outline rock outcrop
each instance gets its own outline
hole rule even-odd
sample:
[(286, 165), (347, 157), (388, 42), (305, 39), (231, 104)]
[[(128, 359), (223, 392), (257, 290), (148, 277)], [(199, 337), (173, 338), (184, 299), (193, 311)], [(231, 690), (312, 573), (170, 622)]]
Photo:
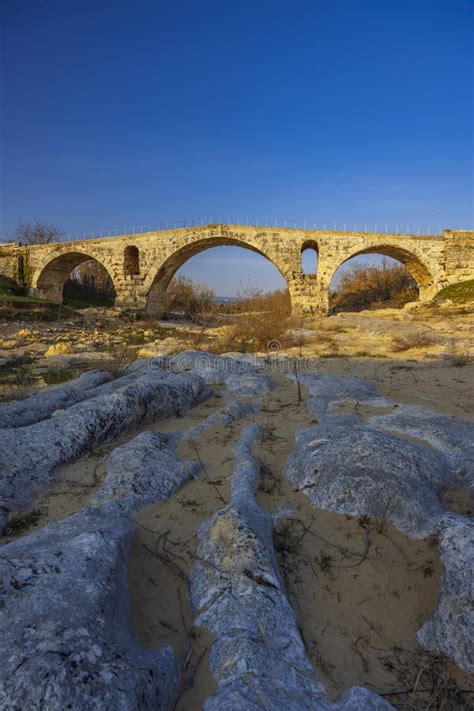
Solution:
[(434, 532), (438, 522), (445, 512), (440, 493), (451, 481), (448, 464), (442, 454), (418, 444), (400, 439), (389, 434), (358, 423), (347, 424), (345, 417), (330, 417), (317, 426), (299, 432), (295, 449), (290, 456), (285, 472), (287, 478), (300, 490), (306, 493), (315, 507), (355, 516), (376, 515), (387, 519), (408, 536), (422, 538)]
[(441, 653), (452, 659), (466, 672), (474, 674), (474, 521), (461, 516), (447, 514), (438, 526), (441, 559), (444, 568), (442, 589), (436, 610), (429, 619), (418, 632), (417, 637), (423, 645), (434, 652)]
[(72, 708), (78, 711), (128, 711), (133, 707), (152, 711), (169, 709), (178, 680), (176, 663), (171, 649), (152, 651), (142, 649), (134, 638), (129, 625), (126, 565), (127, 542), (135, 525), (117, 511), (98, 509), (88, 509), (5, 546), (0, 555), (0, 579), (2, 644), (0, 648), (0, 707), (6, 711), (44, 708), (52, 711)]
[[(302, 378), (311, 395), (309, 405), (318, 418), (319, 424), (298, 433), (297, 444), (287, 463), (285, 475), (297, 488), (306, 493), (315, 507), (352, 515), (377, 515), (392, 523), (412, 539), (434, 534), (439, 536), (443, 576), (443, 586), (436, 610), (417, 635), (423, 645), (452, 659), (463, 669), (472, 673), (474, 668), (474, 527), (466, 516), (449, 514), (442, 498), (443, 490), (450, 488), (472, 490), (474, 477), (474, 426), (457, 418), (442, 416), (423, 407), (397, 404), (385, 398), (380, 398), (374, 386), (354, 378), (307, 374)], [(355, 414), (336, 415), (340, 405), (356, 404), (351, 410), (356, 413), (359, 406), (389, 409), (389, 414), (366, 414), (367, 424)]]
[[(72, 461), (150, 421), (177, 416), (210, 396), (210, 385), (222, 385), (223, 406), (189, 429), (174, 433), (144, 432), (115, 447), (106, 461), (106, 476), (88, 508), (5, 545), (0, 551), (0, 708), (13, 711), (39, 708), (84, 710), (171, 709), (180, 678), (172, 649), (146, 650), (139, 645), (130, 628), (126, 568), (128, 541), (135, 527), (132, 516), (142, 508), (168, 499), (191, 477), (198, 477), (199, 462), (179, 460), (176, 447), (184, 440), (197, 440), (211, 427), (230, 424), (257, 414), (273, 384), (255, 360), (188, 352), (133, 364), (122, 377), (113, 380), (105, 373), (90, 373), (56, 388), (48, 388), (29, 399), (0, 408), (0, 461), (3, 477), (0, 484), (4, 510), (16, 510), (31, 501), (35, 491), (53, 481), (57, 465)], [(310, 392), (309, 406), (318, 422), (300, 433), (284, 473), (296, 488), (307, 494), (313, 506), (347, 514), (383, 517), (411, 538), (438, 535), (444, 574), (438, 606), (417, 634), (422, 645), (455, 661), (463, 670), (474, 673), (474, 526), (467, 517), (447, 512), (442, 495), (445, 489), (472, 487), (473, 470), (472, 425), (417, 407), (400, 405), (380, 396), (374, 385), (358, 379), (304, 373), (300, 378)], [(356, 686), (332, 703), (305, 653), (294, 610), (288, 600), (273, 545), (274, 524), (285, 512), (269, 515), (256, 502), (261, 468), (252, 451), (263, 430), (255, 423), (246, 425), (235, 448), (230, 502), (201, 526), (190, 586), (196, 624), (213, 632), (210, 667), (218, 688), (205, 702), (206, 711), (235, 711), (268, 708), (277, 711), (387, 711), (392, 708), (383, 697)]]
[(46, 388), (33, 395), (22, 400), (16, 401), (0, 406), (0, 428), (13, 428), (26, 426), (42, 420), (50, 416), (57, 410), (65, 408), (88, 397), (91, 390), (111, 379), (111, 375), (106, 372), (91, 371), (84, 373), (76, 379), (60, 385)]
[(113, 450), (106, 462), (106, 479), (92, 501), (92, 505), (103, 505), (112, 501), (123, 512), (130, 514), (148, 505), (166, 500), (190, 478), (199, 466), (197, 462), (180, 462), (175, 451), (178, 440), (177, 435), (167, 435), (155, 432), (143, 432), (129, 442)]
[(225, 406), (206, 418), (201, 422), (193, 427), (187, 432), (183, 434), (183, 438), (188, 439), (197, 439), (207, 430), (212, 427), (219, 425), (229, 425), (232, 423), (256, 414), (260, 408), (260, 404), (244, 401), (232, 401), (228, 402)]
[(236, 464), (232, 479), (232, 495), (230, 503), (203, 526), (199, 534), (200, 542), (191, 578), (191, 597), (198, 614), (195, 623), (210, 630), (214, 638), (210, 659), (211, 670), (218, 686), (218, 691), (206, 700), (204, 707), (207, 711), (272, 708), (276, 711), (325, 710), (334, 709), (360, 711), (368, 709), (387, 710), (393, 708), (386, 701), (366, 689), (354, 688), (336, 704), (329, 703), (323, 686), (316, 681), (314, 671), (306, 655), (293, 610), (286, 596), (273, 547), (273, 519), (257, 505), (255, 495), (260, 476), (258, 464), (250, 451), (261, 431), (257, 424), (246, 427), (235, 450)]
[(93, 449), (100, 443), (113, 440), (139, 424), (172, 416), (185, 411), (207, 398), (211, 391), (200, 376), (194, 373), (172, 374), (155, 373), (149, 370), (112, 393), (103, 394), (72, 406), (53, 417), (30, 426), (0, 431), (0, 465), (4, 474), (0, 485), (1, 504), (6, 511), (28, 505), (35, 490), (52, 482), (56, 465), (73, 460)]
[(184, 372), (191, 370), (197, 373), (210, 385), (225, 384), (228, 396), (236, 396), (261, 398), (270, 392), (272, 385), (271, 378), (264, 374), (258, 366), (258, 362), (251, 362), (247, 359), (227, 356), (217, 356), (213, 354), (196, 351), (184, 351), (168, 360), (169, 367), (176, 372)]
[(450, 464), (452, 479), (452, 486), (458, 488), (470, 488), (474, 493), (474, 425), (454, 417), (445, 416), (423, 407), (404, 404), (399, 404), (391, 414), (371, 417), (371, 424), (375, 427), (400, 435), (406, 435), (423, 440), (434, 449), (444, 453)]

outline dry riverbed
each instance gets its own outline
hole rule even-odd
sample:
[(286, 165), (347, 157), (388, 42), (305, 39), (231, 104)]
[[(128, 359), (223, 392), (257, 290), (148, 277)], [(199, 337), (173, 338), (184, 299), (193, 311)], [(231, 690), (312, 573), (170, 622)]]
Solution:
[[(276, 528), (274, 542), (290, 600), (294, 607), (307, 654), (333, 699), (350, 687), (359, 684), (386, 696), (396, 708), (426, 708), (417, 704), (416, 687), (458, 686), (471, 689), (471, 682), (453, 665), (425, 652), (416, 641), (415, 634), (433, 611), (440, 589), (441, 570), (436, 538), (412, 541), (383, 519), (352, 517), (313, 508), (306, 496), (296, 491), (281, 474), (295, 443), (295, 432), (316, 422), (306, 406), (307, 394), (303, 387), (303, 402), (298, 402), (296, 384), (274, 368), (272, 374), (276, 384), (257, 414), (229, 425), (217, 425), (206, 430), (197, 441), (183, 440), (177, 449), (181, 460), (198, 459), (203, 477), (189, 481), (168, 501), (145, 508), (135, 516), (138, 526), (129, 547), (129, 592), (133, 627), (140, 642), (150, 648), (171, 645), (185, 673), (176, 709), (200, 708), (215, 686), (208, 664), (208, 653), (212, 640), (208, 632), (194, 626), (188, 599), (188, 579), (196, 552), (198, 528), (230, 499), (230, 477), (234, 464), (232, 449), (246, 424), (257, 421), (264, 433), (254, 450), (261, 464), (262, 479), (256, 499), (263, 509), (275, 514), (281, 508), (293, 510)], [(446, 391), (442, 377), (447, 365), (416, 366), (416, 389), (397, 375), (394, 365), (333, 359), (320, 362), (320, 372), (357, 375), (374, 380), (391, 398), (430, 405), (450, 414), (464, 413), (468, 405), (467, 370), (456, 371), (464, 380), (453, 394)], [(113, 443), (100, 448), (78, 461), (59, 467), (56, 482), (37, 497), (30, 510), (38, 513), (28, 532), (69, 515), (88, 505), (104, 479), (106, 458), (112, 449), (136, 436), (134, 430)], [(184, 433), (223, 406), (223, 387), (215, 385), (211, 398), (181, 416), (147, 426), (147, 430)], [(459, 708), (463, 708), (464, 696), (459, 695)], [(413, 694), (401, 694), (407, 689), (416, 689)], [(388, 369), (385, 381), (380, 368)]]
[[(171, 645), (183, 672), (176, 709), (200, 708), (216, 687), (209, 666), (210, 632), (195, 626), (188, 596), (189, 577), (197, 549), (199, 527), (229, 501), (231, 476), (235, 463), (233, 449), (246, 425), (257, 422), (263, 433), (253, 450), (260, 463), (261, 479), (256, 499), (263, 510), (275, 514), (282, 509), (288, 511), (275, 528), (274, 545), (290, 602), (295, 610), (306, 653), (333, 700), (355, 684), (380, 693), (398, 709), (471, 709), (473, 681), (452, 662), (423, 650), (414, 636), (435, 609), (442, 583), (442, 570), (436, 536), (413, 541), (381, 517), (352, 517), (317, 508), (282, 475), (298, 431), (318, 422), (307, 406), (308, 394), (303, 385), (300, 400), (295, 382), (287, 377), (297, 359), (299, 369), (323, 374), (358, 377), (375, 384), (381, 395), (400, 403), (422, 405), (440, 413), (472, 421), (474, 366), (469, 360), (473, 330), (471, 313), (453, 313), (449, 331), (444, 314), (431, 315), (430, 330), (436, 330), (439, 340), (427, 347), (393, 351), (394, 330), (406, 336), (419, 329), (420, 310), (400, 314), (343, 314), (313, 325), (299, 345), (287, 351), (292, 361), (269, 359), (265, 371), (276, 383), (255, 415), (207, 428), (197, 440), (182, 439), (176, 452), (182, 461), (197, 460), (200, 472), (166, 501), (143, 508), (134, 517), (138, 525), (130, 542), (128, 560), (129, 599), (133, 629), (141, 645), (151, 649)], [(109, 369), (115, 376), (144, 349), (149, 356), (176, 350), (179, 344), (195, 345), (181, 325), (161, 325), (159, 333), (136, 325), (114, 324), (105, 336), (94, 312), (94, 332), (85, 324), (76, 333), (74, 342), (67, 340), (74, 323), (30, 326), (9, 322), (0, 355), (4, 358), (3, 398), (29, 394), (48, 384), (64, 381), (90, 368)], [(107, 458), (116, 447), (130, 441), (144, 428), (137, 428), (75, 461), (57, 467), (55, 482), (37, 494), (28, 510), (22, 513), (27, 525), (1, 539), (4, 544), (86, 508), (105, 480)], [(185, 433), (222, 408), (225, 395), (224, 385), (213, 385), (211, 397), (182, 415), (147, 425), (146, 430), (164, 433)], [(470, 502), (462, 492), (446, 492), (447, 509), (471, 516)], [(43, 357), (46, 349), (58, 343), (68, 344), (57, 356)], [(353, 413), (353, 405), (346, 403), (336, 414)], [(454, 354), (468, 354), (461, 365), (452, 360)], [(372, 414), (362, 408), (356, 412), (363, 420)], [(248, 400), (237, 393), (236, 401)]]

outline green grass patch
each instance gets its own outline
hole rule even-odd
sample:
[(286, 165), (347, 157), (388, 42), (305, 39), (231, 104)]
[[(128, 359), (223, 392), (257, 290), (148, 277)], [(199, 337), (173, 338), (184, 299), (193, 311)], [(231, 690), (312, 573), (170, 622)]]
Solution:
[(29, 321), (52, 321), (63, 318), (77, 317), (77, 309), (72, 308), (66, 304), (58, 304), (51, 301), (28, 295), (22, 295), (11, 293), (7, 293), (0, 291), (0, 317), (4, 320), (14, 320), (19, 319)]
[(444, 300), (451, 300), (455, 303), (462, 303), (470, 301), (474, 301), (474, 279), (450, 285), (440, 291), (437, 296), (437, 299)]
[(68, 306), (75, 310), (79, 310), (91, 307), (113, 307), (114, 301), (97, 298), (96, 299), (92, 298), (86, 301), (68, 297), (64, 297), (64, 305)]
[(8, 303), (22, 304), (26, 304), (53, 305), (53, 301), (52, 302), (41, 299), (37, 297), (29, 296), (24, 296), (10, 293), (0, 292), (0, 301)]
[(5, 535), (12, 536), (19, 535), (37, 522), (43, 513), (38, 508), (25, 513), (12, 517), (7, 523), (5, 530)]

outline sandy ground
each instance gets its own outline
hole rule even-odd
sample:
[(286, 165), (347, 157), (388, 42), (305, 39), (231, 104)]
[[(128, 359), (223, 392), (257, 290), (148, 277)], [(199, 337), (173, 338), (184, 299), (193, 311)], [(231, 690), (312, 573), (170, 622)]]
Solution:
[[(129, 588), (132, 624), (139, 641), (147, 647), (171, 645), (185, 670), (177, 710), (198, 709), (215, 687), (208, 665), (208, 650), (212, 640), (207, 632), (194, 626), (188, 602), (188, 578), (196, 548), (198, 527), (229, 500), (229, 479), (233, 466), (232, 448), (246, 423), (256, 420), (264, 429), (264, 435), (255, 450), (262, 463), (262, 483), (257, 497), (261, 506), (271, 512), (291, 505), (295, 516), (278, 524), (275, 541), (282, 570), (308, 654), (334, 699), (350, 686), (360, 684), (384, 694), (397, 693), (387, 698), (398, 708), (425, 708), (426, 694), (412, 697), (399, 693), (416, 685), (419, 672), (424, 686), (441, 678), (471, 689), (469, 681), (452, 666), (425, 653), (416, 642), (415, 633), (434, 608), (440, 587), (440, 566), (436, 540), (411, 541), (387, 523), (366, 519), (356, 519), (312, 508), (304, 495), (294, 491), (281, 473), (294, 444), (296, 431), (315, 422), (304, 403), (298, 403), (296, 387), (282, 372), (272, 372), (276, 385), (257, 415), (225, 427), (217, 426), (207, 430), (196, 444), (184, 441), (177, 450), (181, 459), (200, 459), (202, 479), (190, 481), (169, 501), (146, 508), (137, 515), (138, 528), (131, 541), (129, 560)], [(438, 411), (466, 416), (471, 401), (472, 367), (456, 369), (440, 364), (411, 364), (340, 358), (320, 360), (320, 372), (360, 376), (377, 382), (382, 392), (399, 401), (429, 404)], [(39, 496), (30, 509), (42, 511), (38, 521), (29, 530), (68, 515), (86, 505), (104, 477), (106, 456), (114, 447), (136, 435), (136, 431), (78, 461), (58, 468), (57, 481)], [(154, 424), (146, 429), (167, 432), (188, 429), (224, 405), (221, 388), (216, 388), (212, 397), (183, 416)], [(452, 508), (465, 512), (466, 499), (452, 495)]]
[[(279, 373), (276, 377), (278, 385), (253, 419), (264, 427), (264, 437), (255, 450), (262, 463), (263, 479), (258, 496), (259, 504), (271, 513), (289, 505), (295, 510), (294, 519), (280, 523), (275, 539), (290, 598), (295, 609), (308, 653), (318, 670), (318, 676), (330, 689), (334, 698), (351, 685), (363, 684), (382, 692), (400, 689), (401, 665), (409, 657), (424, 656), (413, 638), (434, 607), (440, 586), (440, 570), (436, 541), (411, 541), (390, 526), (368, 521), (351, 520), (347, 517), (313, 509), (305, 496), (294, 491), (280, 474), (294, 443), (296, 430), (311, 424), (313, 419), (303, 403), (298, 404), (295, 385)], [(142, 528), (135, 533), (130, 552), (130, 595), (134, 628), (140, 640), (149, 647), (170, 643), (188, 666), (185, 687), (177, 708), (183, 710), (198, 708), (214, 687), (207, 664), (209, 636), (193, 626), (187, 604), (187, 578), (197, 544), (197, 530), (228, 498), (233, 461), (231, 450), (247, 420), (225, 428), (220, 426), (208, 431), (199, 443), (199, 454), (207, 479), (213, 481), (217, 489), (205, 482), (188, 482), (178, 495), (164, 504), (149, 507), (137, 516)], [(195, 449), (186, 444), (179, 450), (182, 457), (196, 457)], [(162, 430), (175, 429), (177, 422), (169, 422)]]

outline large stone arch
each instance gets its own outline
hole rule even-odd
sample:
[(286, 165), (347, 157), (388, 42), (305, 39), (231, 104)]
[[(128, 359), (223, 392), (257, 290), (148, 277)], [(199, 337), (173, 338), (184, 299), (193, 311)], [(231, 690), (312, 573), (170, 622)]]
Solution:
[(70, 274), (76, 267), (85, 262), (92, 259), (99, 263), (108, 273), (113, 283), (116, 294), (118, 293), (118, 289), (114, 279), (114, 273), (110, 266), (99, 255), (76, 250), (71, 250), (59, 254), (55, 253), (49, 254), (37, 268), (34, 273), (31, 286), (35, 294), (40, 297), (51, 301), (55, 303), (63, 303), (63, 289), (65, 281)]
[(326, 277), (326, 282), (325, 287), (329, 290), (333, 277), (338, 269), (352, 258), (366, 254), (379, 254), (385, 256), (391, 257), (401, 262), (409, 271), (417, 283), (419, 290), (419, 297), (420, 301), (427, 301), (434, 297), (437, 291), (435, 279), (430, 269), (424, 262), (422, 258), (413, 251), (395, 245), (394, 244), (374, 244), (360, 249), (356, 249), (344, 257), (344, 259), (338, 263)]
[(287, 269), (280, 266), (275, 259), (254, 245), (244, 240), (227, 235), (220, 235), (193, 241), (182, 246), (169, 255), (156, 271), (151, 271), (145, 281), (144, 286), (147, 295), (146, 302), (146, 311), (151, 314), (159, 316), (162, 312), (166, 291), (173, 277), (181, 266), (195, 255), (212, 248), (224, 246), (235, 246), (250, 250), (262, 256), (272, 264), (286, 281), (290, 294), (290, 301), (292, 294), (290, 275)]

